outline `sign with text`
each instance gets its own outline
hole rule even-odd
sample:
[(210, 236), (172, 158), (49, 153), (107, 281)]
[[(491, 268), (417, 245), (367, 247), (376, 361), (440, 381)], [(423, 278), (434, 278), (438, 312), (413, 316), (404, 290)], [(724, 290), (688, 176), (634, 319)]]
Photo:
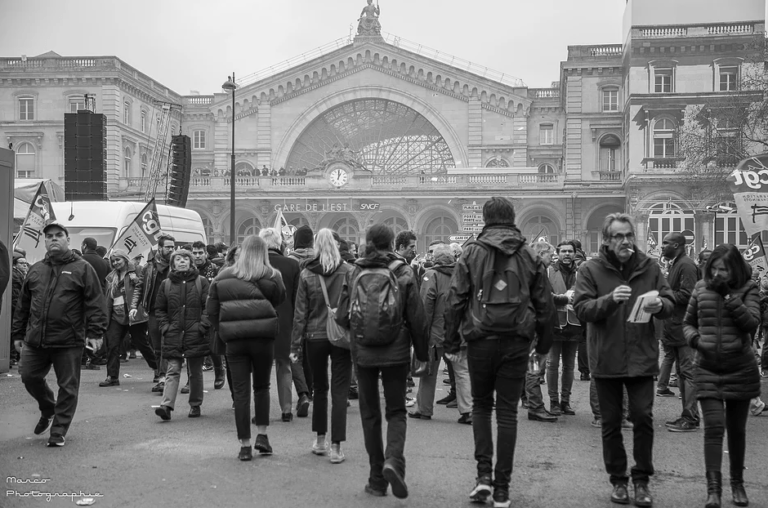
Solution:
[(734, 200), (737, 206), (738, 214), (747, 233), (751, 237), (768, 229), (768, 152), (741, 161), (736, 168), (729, 176), (727, 180), (734, 195)]
[(764, 274), (768, 268), (768, 261), (766, 261), (766, 254), (760, 236), (756, 236), (752, 241), (747, 249), (742, 252), (743, 259), (752, 267), (753, 272)]
[(37, 261), (44, 259), (46, 252), (43, 229), (47, 221), (57, 220), (44, 184), (42, 182), (31, 204), (24, 222), (14, 244), (14, 248), (18, 248), (25, 251), (27, 261), (31, 264)]
[(285, 213), (298, 212), (338, 212), (361, 211), (379, 211), (381, 208), (381, 204), (375, 201), (362, 199), (354, 204), (348, 201), (338, 202), (326, 202), (312, 203), (308, 202), (300, 203), (279, 203), (274, 205), (274, 210)]
[(121, 250), (125, 252), (131, 260), (138, 255), (147, 256), (149, 252), (157, 243), (157, 239), (161, 233), (160, 221), (154, 197), (139, 213), (128, 227), (113, 244), (110, 251)]
[(484, 223), (482, 213), (463, 213), (462, 216), (462, 221), (465, 223)]

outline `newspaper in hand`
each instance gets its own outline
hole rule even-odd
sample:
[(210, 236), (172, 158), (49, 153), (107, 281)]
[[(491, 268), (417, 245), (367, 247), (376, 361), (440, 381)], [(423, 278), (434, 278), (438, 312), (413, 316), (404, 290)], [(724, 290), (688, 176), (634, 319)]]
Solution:
[(627, 321), (631, 323), (648, 323), (652, 316), (652, 314), (644, 310), (644, 307), (654, 302), (658, 298), (659, 294), (655, 289), (639, 296), (635, 302), (631, 312)]

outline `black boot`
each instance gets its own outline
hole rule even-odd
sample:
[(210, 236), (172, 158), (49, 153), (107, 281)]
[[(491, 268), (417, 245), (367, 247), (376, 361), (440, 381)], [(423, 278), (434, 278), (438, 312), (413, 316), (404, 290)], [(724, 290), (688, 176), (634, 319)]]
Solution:
[(731, 485), (733, 502), (736, 506), (743, 507), (748, 506), (749, 502), (748, 498), (743, 485), (743, 469), (739, 467), (738, 471), (734, 470), (731, 470)]
[(706, 473), (708, 497), (704, 508), (721, 508), (722, 480), (722, 475), (720, 471), (707, 471)]

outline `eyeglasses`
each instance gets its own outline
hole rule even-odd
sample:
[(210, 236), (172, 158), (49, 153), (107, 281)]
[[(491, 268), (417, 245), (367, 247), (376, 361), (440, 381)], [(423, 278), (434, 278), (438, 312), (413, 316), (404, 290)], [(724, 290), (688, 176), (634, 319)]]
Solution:
[(623, 234), (619, 234), (611, 235), (610, 237), (612, 240), (622, 242), (626, 240), (633, 241), (635, 237), (634, 233), (629, 233), (625, 235)]

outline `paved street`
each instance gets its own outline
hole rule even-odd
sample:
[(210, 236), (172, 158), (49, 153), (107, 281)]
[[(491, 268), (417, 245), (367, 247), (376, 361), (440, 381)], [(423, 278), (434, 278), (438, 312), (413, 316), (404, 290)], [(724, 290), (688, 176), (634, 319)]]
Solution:
[[(206, 392), (202, 419), (187, 419), (186, 396), (180, 395), (172, 421), (163, 424), (151, 408), (161, 397), (150, 393), (151, 373), (141, 359), (122, 365), (120, 388), (98, 388), (106, 371), (83, 371), (79, 407), (64, 448), (52, 449), (44, 446), (47, 436), (34, 436), (32, 430), (39, 417), (38, 409), (21, 384), (16, 368), (0, 377), (0, 476), (7, 480), (0, 507), (74, 506), (72, 500), (19, 497), (12, 492), (99, 493), (93, 506), (108, 507), (160, 506), (229, 506), (398, 507), (469, 506), (467, 495), (473, 485), (475, 469), (471, 427), (457, 424), (458, 412), (438, 405), (433, 421), (408, 420), (407, 481), (411, 496), (402, 502), (389, 495), (385, 498), (372, 498), (363, 493), (368, 468), (356, 401), (349, 410), (348, 439), (344, 446), (347, 459), (342, 465), (331, 465), (325, 457), (315, 457), (309, 452), (312, 439), (311, 418), (295, 419), (293, 423), (280, 423), (273, 382), (272, 424), (268, 431), (275, 455), (243, 463), (237, 460), (238, 445), (228, 389), (213, 391), (213, 372), (205, 372)], [(602, 466), (599, 430), (590, 426), (588, 383), (575, 381), (573, 403), (577, 415), (552, 424), (530, 422), (522, 411), (511, 493), (513, 506), (540, 507), (607, 507), (610, 488)], [(677, 398), (656, 399), (656, 474), (651, 483), (657, 507), (703, 506), (705, 495), (702, 448), (703, 432), (673, 435), (663, 429), (663, 422), (677, 415), (680, 406)], [(748, 427), (746, 486), (753, 507), (768, 507), (768, 416), (749, 418)], [(7, 477), (44, 481), (36, 485), (12, 483)], [(725, 487), (724, 506), (730, 506), (730, 490)]]

